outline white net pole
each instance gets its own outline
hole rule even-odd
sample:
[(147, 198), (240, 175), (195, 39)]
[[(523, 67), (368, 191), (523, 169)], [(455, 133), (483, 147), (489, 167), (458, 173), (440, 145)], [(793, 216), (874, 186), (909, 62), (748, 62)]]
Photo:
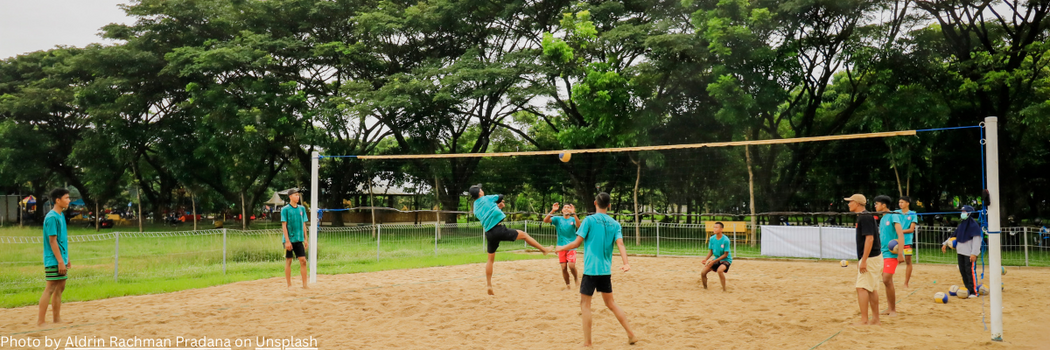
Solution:
[(985, 121), (986, 135), (986, 167), (989, 196), (989, 202), (986, 206), (988, 211), (989, 255), (990, 265), (990, 285), (985, 286), (990, 290), (991, 302), (991, 337), (993, 341), (1002, 341), (1003, 326), (1002, 319), (1002, 290), (996, 286), (1001, 286), (1001, 237), (999, 195), (998, 150), (997, 123), (997, 117), (986, 117)]
[(317, 265), (317, 259), (318, 229), (319, 221), (318, 200), (320, 192), (318, 188), (319, 170), (319, 151), (313, 151), (311, 158), (310, 210), (313, 213), (310, 213), (309, 242), (309, 283), (316, 283)]

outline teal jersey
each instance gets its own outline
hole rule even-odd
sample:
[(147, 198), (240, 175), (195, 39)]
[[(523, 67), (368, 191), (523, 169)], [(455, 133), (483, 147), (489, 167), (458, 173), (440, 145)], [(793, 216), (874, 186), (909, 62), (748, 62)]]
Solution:
[(566, 218), (559, 216), (551, 217), (551, 222), (556, 229), (557, 237), (557, 245), (560, 246), (568, 245), (574, 241), (576, 237), (576, 219), (572, 217)]
[[(913, 223), (915, 223), (917, 227), (918, 220), (918, 216), (914, 211), (910, 211), (906, 214), (903, 214), (901, 210), (896, 210), (895, 213), (900, 213), (903, 215), (898, 215), (901, 221), (902, 230), (908, 230)], [(912, 233), (905, 233), (905, 240), (907, 245), (913, 245), (914, 232)]]
[[(304, 234), (303, 230), (306, 219), (306, 209), (301, 205), (294, 207), (290, 205), (286, 205), (281, 210), (281, 221), (287, 223), (288, 237), (289, 241), (295, 243), (304, 241)], [(283, 235), (282, 236), (282, 243), (285, 242)]]
[(488, 195), (479, 198), (474, 202), (473, 207), (474, 214), (482, 223), (484, 231), (487, 232), (504, 220), (507, 217), (497, 205), (498, 195)]
[(616, 240), (622, 239), (622, 229), (620, 224), (606, 214), (599, 213), (586, 217), (582, 222), (577, 234), (584, 239), (584, 274), (593, 276), (606, 275), (611, 275), (611, 257)]
[(56, 236), (57, 243), (62, 258), (65, 263), (69, 264), (68, 253), (68, 238), (65, 218), (62, 214), (52, 210), (46, 216), (44, 221), (43, 236), (43, 259), (45, 267), (58, 267), (58, 262), (50, 244), (49, 236)]
[[(890, 241), (898, 238), (895, 224), (901, 223), (902, 215), (894, 215), (884, 215), (879, 222), (879, 231), (881, 243), (881, 249), (884, 258), (897, 258), (897, 254), (890, 253), (889, 244)], [(902, 252), (904, 243), (898, 242), (899, 247), (897, 251)]]
[(723, 234), (721, 239), (717, 239), (717, 235), (712, 235), (709, 239), (709, 248), (712, 252), (712, 258), (715, 259), (722, 256), (722, 254), (727, 254), (726, 258), (722, 260), (730, 264), (732, 263), (732, 259), (731, 242), (727, 235)]

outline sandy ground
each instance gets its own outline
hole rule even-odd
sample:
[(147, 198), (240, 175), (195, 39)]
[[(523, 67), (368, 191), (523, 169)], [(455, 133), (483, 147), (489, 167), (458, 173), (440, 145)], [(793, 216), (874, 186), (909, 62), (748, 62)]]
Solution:
[[(103, 338), (108, 348), (110, 338), (150, 338), (229, 339), (234, 349), (254, 349), (261, 338), (315, 337), (319, 349), (393, 348), (492, 349), (567, 349), (580, 347), (582, 340), (578, 290), (564, 291), (555, 258), (544, 260), (497, 262), (494, 279), (497, 296), (487, 296), (484, 284), (484, 264), (326, 276), (310, 290), (286, 290), (283, 277), (159, 295), (127, 297), (63, 304), (64, 324), (35, 328), (36, 306), (0, 310), (0, 335), (24, 339)], [(817, 345), (823, 349), (968, 349), (979, 348), (1050, 349), (1050, 268), (1010, 268), (1004, 279), (1004, 343), (993, 343), (981, 320), (990, 321), (988, 299), (951, 299), (947, 306), (933, 302), (933, 294), (961, 281), (954, 265), (916, 265), (911, 290), (902, 290), (903, 264), (897, 281), (900, 317), (884, 318), (882, 327), (851, 327), (859, 317), (855, 288), (855, 264), (843, 269), (835, 262), (736, 260), (728, 274), (729, 292), (718, 290), (717, 274), (712, 274), (712, 290), (699, 288), (699, 258), (631, 258), (631, 272), (614, 272), (613, 284), (616, 301), (624, 308), (641, 341), (633, 347), (610, 311), (595, 297), (594, 344), (596, 348), (628, 348), (809, 349)], [(251, 339), (252, 346), (236, 347), (236, 339)], [(885, 295), (880, 289), (881, 305), (886, 306)], [(25, 348), (7, 345), (0, 349)]]

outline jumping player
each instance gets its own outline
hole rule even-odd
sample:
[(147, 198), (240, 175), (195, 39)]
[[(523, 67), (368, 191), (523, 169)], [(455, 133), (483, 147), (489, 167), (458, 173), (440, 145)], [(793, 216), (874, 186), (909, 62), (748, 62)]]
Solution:
[(611, 280), (611, 263), (612, 249), (614, 245), (618, 248), (623, 264), (621, 268), (625, 273), (630, 270), (628, 259), (622, 238), (622, 229), (620, 224), (606, 214), (612, 198), (608, 193), (603, 192), (598, 194), (594, 203), (597, 213), (586, 218), (577, 232), (577, 237), (572, 243), (556, 248), (560, 252), (576, 248), (585, 243), (584, 273), (581, 283), (581, 312), (584, 336), (584, 346), (592, 346), (591, 331), (592, 321), (591, 302), (593, 295), (596, 290), (601, 293), (605, 304), (614, 314), (627, 333), (629, 345), (639, 341), (631, 330), (624, 312), (614, 301)]
[[(724, 224), (720, 222), (715, 222), (713, 229), (714, 233), (709, 240), (709, 254), (700, 263), (705, 266), (702, 271), (702, 282), (704, 289), (707, 289), (708, 273), (715, 270), (718, 273), (723, 291), (726, 291), (726, 282), (725, 273), (727, 273), (729, 268), (732, 263), (731, 249), (731, 242), (723, 233)], [(718, 257), (712, 260), (712, 256)]]
[(486, 266), (486, 280), (489, 295), (494, 295), (491, 280), (495, 255), (501, 241), (509, 241), (524, 240), (530, 245), (547, 255), (551, 250), (542, 246), (524, 231), (508, 229), (502, 223), (506, 216), (501, 210), (504, 206), (502, 195), (492, 195), (486, 196), (480, 184), (471, 187), (468, 191), (473, 201), (473, 211), (475, 215), (481, 222), (484, 228), (487, 245), (488, 260)]
[[(543, 218), (545, 223), (551, 223), (555, 226), (557, 234), (557, 245), (562, 246), (567, 245), (573, 241), (576, 236), (575, 232), (580, 226), (580, 221), (576, 214), (574, 206), (570, 204), (567, 204), (561, 208), (562, 216), (557, 216), (553, 215), (559, 210), (559, 203), (554, 203), (551, 212)], [(561, 270), (566, 286), (566, 290), (571, 290), (569, 275), (571, 269), (572, 278), (578, 288), (579, 282), (575, 265), (576, 261), (576, 249), (571, 250), (558, 252), (559, 262)]]

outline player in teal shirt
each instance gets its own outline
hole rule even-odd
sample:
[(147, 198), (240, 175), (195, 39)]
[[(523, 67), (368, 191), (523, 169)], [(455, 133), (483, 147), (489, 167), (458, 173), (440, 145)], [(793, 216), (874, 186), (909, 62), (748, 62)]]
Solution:
[(296, 189), (288, 190), (289, 204), (282, 208), (281, 213), (282, 229), (283, 233), (282, 242), (284, 246), (286, 258), (286, 264), (285, 271), (287, 287), (291, 289), (291, 266), (294, 259), (298, 259), (300, 266), (300, 272), (304, 289), (308, 289), (308, 270), (306, 256), (306, 251), (309, 246), (308, 240), (304, 239), (307, 225), (306, 216), (307, 218), (306, 209), (300, 203), (301, 196)]
[(64, 212), (70, 204), (69, 191), (63, 188), (58, 188), (50, 191), (50, 197), (54, 205), (53, 209), (45, 216), (43, 232), (43, 257), (45, 273), (46, 286), (38, 304), (38, 326), (44, 326), (49, 303), (52, 307), (53, 315), (53, 322), (57, 324), (61, 322), (60, 313), (62, 296), (66, 283), (68, 271), (71, 267), (68, 256), (68, 237)]
[[(553, 215), (559, 210), (559, 203), (554, 203), (550, 212), (544, 218), (544, 223), (552, 223), (556, 229), (557, 237), (557, 246), (569, 245), (576, 238), (576, 231), (580, 226), (580, 220), (576, 215), (574, 205), (567, 204), (561, 208), (562, 216), (557, 216)], [(570, 289), (569, 269), (570, 270), (574, 281), (579, 287), (579, 281), (575, 265), (576, 261), (576, 249), (558, 252), (559, 261), (562, 271), (562, 275), (566, 285), (566, 290)]]
[[(714, 271), (718, 273), (723, 291), (726, 291), (726, 281), (725, 276), (732, 263), (731, 242), (728, 237), (723, 234), (724, 224), (720, 222), (715, 222), (713, 229), (714, 234), (709, 239), (709, 253), (701, 262), (704, 267), (701, 272), (702, 276), (702, 286), (707, 290), (707, 276), (709, 272)], [(712, 256), (717, 257), (711, 260)]]
[(875, 196), (875, 210), (882, 216), (878, 225), (883, 257), (883, 265), (882, 276), (886, 291), (888, 306), (887, 310), (881, 312), (882, 315), (897, 316), (896, 305), (895, 290), (893, 279), (897, 266), (904, 260), (904, 255), (894, 253), (890, 251), (889, 244), (891, 240), (896, 240), (898, 244), (897, 247), (899, 253), (903, 250), (905, 240), (901, 222), (903, 215), (891, 213), (889, 208), (891, 204), (890, 197), (883, 195)]
[(482, 223), (487, 246), (488, 260), (486, 266), (486, 278), (489, 295), (494, 295), (491, 280), (496, 252), (501, 241), (509, 241), (524, 240), (530, 245), (538, 249), (546, 256), (554, 247), (543, 247), (534, 239), (523, 231), (509, 229), (501, 223), (507, 217), (501, 210), (504, 206), (502, 195), (485, 195), (480, 184), (471, 187), (468, 192), (473, 200), (473, 211), (475, 215)]
[(908, 290), (913, 267), (912, 259), (913, 253), (913, 249), (917, 247), (914, 242), (914, 235), (917, 228), (918, 216), (914, 211), (910, 211), (911, 198), (907, 196), (903, 196), (899, 199), (898, 204), (901, 209), (893, 212), (902, 214), (901, 218), (902, 220), (901, 224), (905, 238), (905, 245), (903, 251), (905, 257), (906, 267), (906, 275), (904, 283), (904, 287)]
[(574, 249), (584, 243), (584, 274), (580, 284), (581, 302), (581, 314), (583, 322), (584, 346), (591, 346), (591, 326), (592, 322), (591, 301), (595, 291), (600, 292), (606, 305), (614, 314), (627, 333), (629, 344), (633, 344), (638, 341), (630, 327), (624, 312), (614, 301), (611, 280), (611, 263), (612, 247), (617, 246), (623, 263), (621, 269), (625, 272), (630, 270), (628, 259), (622, 238), (622, 229), (620, 224), (606, 214), (611, 202), (611, 198), (608, 193), (602, 192), (597, 195), (594, 203), (597, 213), (589, 216), (584, 220), (577, 232), (577, 237), (572, 243), (556, 248), (559, 252)]

